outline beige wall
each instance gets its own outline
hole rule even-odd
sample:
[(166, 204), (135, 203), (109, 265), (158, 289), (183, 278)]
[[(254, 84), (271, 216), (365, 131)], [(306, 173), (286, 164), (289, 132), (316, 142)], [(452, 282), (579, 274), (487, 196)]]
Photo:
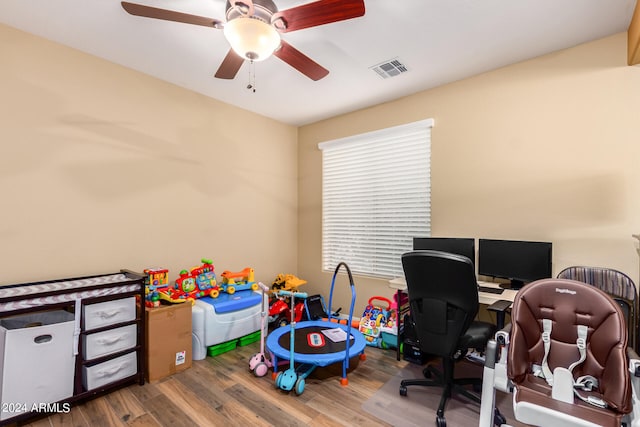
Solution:
[[(279, 272), (293, 272), (308, 280), (307, 291), (328, 294), (332, 274), (320, 272), (321, 228), (321, 155), (316, 143), (426, 118), (434, 118), (432, 171), (433, 235), (551, 240), (554, 244), (554, 274), (567, 265), (584, 264), (616, 267), (638, 280), (638, 259), (632, 233), (640, 232), (639, 108), (640, 68), (626, 66), (626, 34), (620, 34), (395, 101), (297, 129), (230, 106), (102, 60), (0, 25), (0, 94), (0, 192), (3, 208), (0, 217), (0, 284), (158, 266), (170, 267), (172, 278), (204, 257), (212, 258), (218, 272), (253, 266), (259, 279), (268, 282)], [(386, 281), (356, 277), (358, 315), (370, 295), (391, 295)], [(341, 276), (336, 306), (348, 307), (347, 284)]]
[(212, 258), (217, 272), (253, 267), (258, 279), (269, 283), (280, 271), (295, 271), (297, 263), (297, 129), (227, 105), (114, 64), (0, 25), (0, 97), (0, 194), (3, 200), (0, 215), (0, 284), (112, 272), (124, 268), (137, 270), (155, 266), (169, 268), (173, 280), (181, 269), (198, 265), (202, 257)]
[[(328, 293), (332, 274), (321, 272), (321, 153), (316, 146), (320, 142), (427, 118), (436, 120), (432, 135), (432, 235), (439, 236), (544, 240), (553, 242), (554, 275), (568, 265), (593, 265), (617, 268), (638, 281), (637, 243), (630, 235), (640, 232), (640, 68), (626, 66), (626, 33), (621, 33), (607, 38), (501, 69), (391, 102), (303, 127), (299, 131), (299, 274), (310, 281), (309, 291)], [(359, 316), (370, 295), (392, 295), (386, 281), (357, 277), (356, 283), (359, 294), (355, 314)], [(348, 298), (342, 285), (336, 306), (347, 307)]]

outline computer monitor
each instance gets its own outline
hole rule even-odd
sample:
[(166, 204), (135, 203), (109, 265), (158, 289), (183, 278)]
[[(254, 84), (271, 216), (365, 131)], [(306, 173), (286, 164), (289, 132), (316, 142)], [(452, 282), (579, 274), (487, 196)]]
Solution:
[(548, 242), (484, 239), (479, 239), (478, 250), (478, 275), (507, 279), (511, 281), (511, 288), (519, 289), (525, 284), (543, 278), (550, 278), (552, 274), (552, 243)]
[(475, 238), (430, 237), (413, 237), (413, 250), (433, 250), (457, 254), (469, 258), (475, 266)]

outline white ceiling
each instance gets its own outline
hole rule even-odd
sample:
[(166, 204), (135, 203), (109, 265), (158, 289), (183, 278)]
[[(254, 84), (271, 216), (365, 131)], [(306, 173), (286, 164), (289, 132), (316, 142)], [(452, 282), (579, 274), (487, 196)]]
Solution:
[[(637, 0), (365, 0), (366, 11), (364, 17), (283, 34), (284, 40), (331, 71), (324, 79), (314, 82), (275, 57), (255, 64), (255, 93), (247, 89), (250, 65), (245, 63), (234, 80), (215, 79), (213, 75), (229, 49), (222, 31), (205, 27), (132, 16), (123, 10), (119, 0), (0, 0), (0, 22), (16, 28), (80, 50), (217, 99), (291, 125), (302, 125), (384, 102), (494, 69), (627, 30)], [(128, 0), (136, 3), (224, 20), (226, 0)], [(410, 70), (396, 77), (383, 79), (370, 68), (395, 57)], [(312, 0), (273, 0), (281, 11)]]

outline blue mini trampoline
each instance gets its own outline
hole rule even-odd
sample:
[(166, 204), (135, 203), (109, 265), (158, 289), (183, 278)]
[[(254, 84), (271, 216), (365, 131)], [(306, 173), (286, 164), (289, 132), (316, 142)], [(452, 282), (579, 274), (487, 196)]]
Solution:
[[(278, 359), (291, 360), (291, 345), (295, 346), (293, 357), (295, 361), (298, 378), (294, 389), (298, 395), (304, 391), (304, 379), (318, 366), (322, 367), (342, 362), (342, 372), (341, 385), (348, 385), (347, 372), (351, 357), (359, 356), (364, 359), (364, 350), (366, 346), (366, 341), (363, 335), (355, 328), (351, 327), (352, 317), (356, 295), (352, 274), (348, 266), (344, 263), (340, 263), (336, 268), (332, 280), (329, 301), (329, 320), (319, 320), (303, 321), (296, 324), (293, 330), (294, 338), (290, 337), (293, 329), (289, 326), (282, 326), (272, 332), (267, 338), (266, 344), (269, 351), (273, 354), (274, 378), (277, 378)], [(347, 325), (331, 321), (332, 317), (331, 311), (333, 294), (336, 278), (341, 266), (345, 268), (348, 275), (352, 296)]]

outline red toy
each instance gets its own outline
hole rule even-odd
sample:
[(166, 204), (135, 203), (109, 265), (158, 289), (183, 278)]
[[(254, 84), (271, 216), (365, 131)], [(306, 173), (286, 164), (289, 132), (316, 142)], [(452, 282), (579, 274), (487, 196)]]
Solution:
[(189, 271), (185, 270), (180, 271), (180, 276), (175, 282), (174, 286), (167, 289), (167, 291), (160, 293), (161, 298), (173, 302), (184, 302), (189, 300), (193, 303), (196, 299), (207, 296), (214, 298), (218, 298), (220, 290), (217, 283), (213, 265), (211, 260), (202, 258), (203, 265), (193, 268)]
[[(278, 296), (274, 296), (270, 299), (269, 316), (269, 326), (273, 326), (277, 327), (287, 325), (291, 320), (291, 312), (290, 297)], [(283, 290), (296, 292), (299, 287), (307, 283), (307, 281), (299, 278), (292, 274), (278, 274), (272, 284), (272, 295), (277, 295), (278, 290)], [(301, 321), (306, 310), (305, 305), (303, 300), (299, 300), (294, 306), (294, 320), (297, 322)]]
[[(269, 308), (269, 324), (277, 327), (287, 325), (290, 321), (292, 317), (291, 314), (291, 310), (289, 302), (284, 298), (276, 298)], [(301, 300), (294, 305), (294, 318), (296, 322), (301, 321), (305, 310), (304, 302)]]

